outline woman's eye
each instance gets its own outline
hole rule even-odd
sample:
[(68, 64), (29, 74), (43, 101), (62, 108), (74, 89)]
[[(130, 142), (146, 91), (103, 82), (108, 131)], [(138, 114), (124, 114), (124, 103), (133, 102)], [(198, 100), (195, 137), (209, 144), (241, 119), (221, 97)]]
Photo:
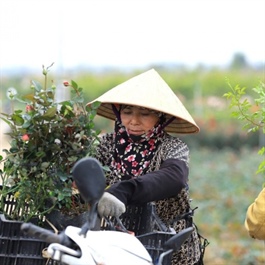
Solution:
[(122, 114), (127, 115), (129, 115), (133, 112), (129, 111), (123, 111)]

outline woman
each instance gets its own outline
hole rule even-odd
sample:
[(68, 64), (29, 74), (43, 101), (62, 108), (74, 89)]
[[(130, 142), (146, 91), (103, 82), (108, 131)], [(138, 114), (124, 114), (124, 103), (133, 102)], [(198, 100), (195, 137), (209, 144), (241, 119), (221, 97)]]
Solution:
[[(188, 213), (190, 209), (188, 189), (189, 157), (189, 150), (186, 144), (179, 139), (168, 134), (168, 132), (177, 133), (197, 133), (199, 128), (178, 98), (156, 71), (152, 69), (129, 80), (110, 90), (95, 100), (101, 102), (96, 114), (115, 120), (114, 132), (103, 135), (97, 151), (97, 158), (103, 165), (111, 168), (106, 177), (107, 188), (98, 205), (98, 211), (101, 216), (119, 216), (124, 212), (127, 205), (155, 202), (157, 214), (167, 225), (178, 216)], [(195, 230), (189, 240), (184, 244), (179, 252), (174, 254), (172, 264), (186, 265), (198, 264), (200, 256), (200, 244), (196, 230)], [(191, 225), (188, 218), (182, 218), (174, 223), (175, 230), (179, 231)]]
[(250, 236), (256, 239), (263, 240), (265, 240), (265, 188), (263, 188), (263, 189), (253, 203), (249, 206), (247, 210), (245, 222), (245, 226)]

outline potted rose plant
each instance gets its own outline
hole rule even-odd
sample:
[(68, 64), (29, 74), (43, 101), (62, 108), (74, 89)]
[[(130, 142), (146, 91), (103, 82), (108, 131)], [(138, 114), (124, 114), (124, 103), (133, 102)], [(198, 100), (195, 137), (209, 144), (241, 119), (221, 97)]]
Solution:
[[(71, 169), (75, 162), (79, 159), (87, 155), (92, 156), (95, 149), (99, 133), (99, 131), (95, 130), (93, 120), (96, 114), (97, 103), (90, 106), (84, 105), (83, 90), (74, 81), (68, 82), (64, 82), (65, 89), (71, 90), (71, 99), (60, 102), (56, 102), (55, 92), (57, 87), (51, 82), (51, 86), (48, 88), (48, 73), (52, 64), (48, 68), (43, 66), (44, 84), (42, 85), (32, 80), (31, 85), (32, 93), (21, 96), (9, 90), (9, 96), (13, 103), (18, 101), (24, 105), (23, 109), (15, 109), (10, 113), (1, 113), (1, 119), (5, 121), (9, 126), (10, 149), (4, 149), (5, 157), (0, 157), (3, 168), (0, 172), (2, 186), (0, 191), (1, 203), (0, 211), (10, 219), (24, 221), (28, 221), (34, 218), (42, 220), (56, 210), (74, 216), (83, 211), (84, 205), (72, 186)], [(12, 211), (6, 209), (6, 205), (10, 200), (14, 203)]]

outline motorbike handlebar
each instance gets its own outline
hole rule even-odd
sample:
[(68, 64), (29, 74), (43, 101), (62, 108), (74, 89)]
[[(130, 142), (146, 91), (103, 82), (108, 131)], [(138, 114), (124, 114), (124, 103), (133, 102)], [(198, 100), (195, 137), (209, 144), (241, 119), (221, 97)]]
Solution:
[(35, 237), (44, 241), (47, 243), (51, 244), (52, 243), (58, 243), (68, 247), (70, 247), (73, 245), (73, 241), (63, 232), (59, 234), (56, 234), (52, 232), (51, 231), (40, 227), (31, 223), (23, 223), (21, 226), (21, 230), (27, 235)]

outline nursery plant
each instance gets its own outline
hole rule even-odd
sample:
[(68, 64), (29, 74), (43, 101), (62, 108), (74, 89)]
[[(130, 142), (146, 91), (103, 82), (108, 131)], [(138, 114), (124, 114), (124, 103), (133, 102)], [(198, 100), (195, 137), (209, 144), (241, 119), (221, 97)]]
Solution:
[[(261, 81), (256, 87), (252, 88), (252, 93), (254, 93), (254, 96), (250, 95), (250, 91), (249, 91), (244, 87), (237, 85), (234, 88), (227, 79), (227, 82), (231, 90), (223, 95), (230, 101), (229, 107), (233, 109), (231, 115), (235, 118), (241, 121), (243, 125), (243, 129), (250, 133), (261, 131), (261, 133), (265, 135), (265, 83)], [(260, 173), (265, 175), (265, 158), (258, 166), (256, 173)], [(265, 147), (264, 142), (257, 153), (263, 157), (265, 153)], [(265, 178), (263, 186), (265, 187)]]
[[(74, 215), (79, 212), (84, 205), (81, 201), (72, 184), (71, 169), (76, 161), (85, 156), (93, 156), (97, 142), (98, 136), (100, 132), (94, 129), (94, 119), (98, 103), (88, 106), (84, 103), (83, 90), (75, 81), (64, 81), (64, 89), (71, 91), (71, 96), (69, 100), (57, 102), (56, 97), (56, 87), (53, 81), (48, 80), (48, 73), (53, 64), (42, 69), (44, 80), (43, 85), (33, 80), (30, 85), (31, 93), (20, 96), (15, 90), (8, 91), (8, 96), (11, 101), (12, 107), (11, 113), (1, 113), (1, 119), (9, 125), (8, 135), (10, 140), (10, 148), (3, 150), (5, 155), (0, 159), (3, 166), (0, 172), (2, 186), (0, 191), (1, 203), (1, 212), (11, 219), (27, 221), (35, 217), (42, 218), (53, 210), (57, 210)], [(7, 197), (10, 201), (10, 195), (15, 202), (15, 207), (11, 214), (6, 208)], [(24, 107), (16, 109), (16, 104)]]

